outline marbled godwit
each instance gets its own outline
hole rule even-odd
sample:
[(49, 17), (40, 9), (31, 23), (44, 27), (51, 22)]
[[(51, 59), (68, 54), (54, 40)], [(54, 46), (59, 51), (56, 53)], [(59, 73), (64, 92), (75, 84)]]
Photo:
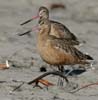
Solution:
[[(50, 21), (51, 25), (51, 28), (50, 35), (52, 35), (58, 38), (68, 39), (69, 40), (73, 40), (74, 41), (74, 45), (79, 45), (79, 42), (76, 36), (72, 33), (70, 31), (66, 26), (61, 23), (57, 22), (57, 21), (49, 20), (49, 16), (49, 10), (45, 7), (40, 7), (39, 10), (39, 12), (37, 16), (32, 18), (33, 19), (31, 19), (27, 21), (26, 22), (30, 21), (34, 19), (38, 18), (38, 15), (40, 19), (45, 19), (43, 18), (47, 19)], [(24, 24), (25, 24), (25, 23), (24, 22)]]
[(38, 41), (37, 45), (39, 53), (42, 59), (49, 64), (57, 66), (61, 66), (59, 67), (61, 70), (63, 65), (68, 65), (83, 64), (88, 64), (90, 63), (86, 60), (93, 60), (93, 58), (88, 55), (84, 54), (78, 50), (78, 49), (73, 46), (75, 45), (72, 45), (72, 42), (64, 39), (58, 38), (52, 35), (50, 35), (51, 27), (51, 22), (47, 19), (40, 19), (39, 24), (40, 32), (39, 30), (38, 37)]
[(45, 19), (46, 21), (47, 19), (50, 24), (50, 28), (51, 27), (49, 31), (49, 34), (53, 36), (51, 37), (60, 38), (60, 42), (62, 38), (62, 41), (67, 41), (63, 43), (67, 44), (66, 43), (69, 45), (79, 45), (79, 42), (76, 36), (72, 33), (71, 33), (69, 29), (61, 23), (54, 21), (49, 19), (49, 10), (45, 7), (40, 7), (39, 10), (39, 12), (37, 16), (32, 18), (30, 21), (39, 17), (40, 18), (39, 23), (43, 20)]
[[(76, 41), (77, 44), (79, 44), (79, 42), (76, 36), (72, 33), (70, 31), (66, 26), (61, 23), (56, 21), (50, 20), (51, 26), (51, 30), (50, 35), (56, 36), (58, 38), (63, 38), (72, 40)], [(45, 19), (43, 18), (49, 19), (49, 10), (45, 7), (40, 7), (39, 9), (39, 13), (40, 19)]]
[[(76, 48), (74, 46), (72, 43), (72, 41), (70, 41), (66, 39), (67, 40), (60, 38), (58, 38), (50, 34), (51, 30), (51, 22), (47, 19), (40, 19), (39, 22), (39, 27), (40, 29), (38, 35), (38, 40), (37, 45), (39, 53), (42, 59), (47, 63), (51, 65), (57, 66), (59, 70), (59, 71), (64, 72), (64, 67), (62, 66), (66, 65), (70, 65), (81, 64), (86, 65), (84, 64), (88, 64), (90, 63), (86, 60), (93, 60), (93, 58), (91, 56), (84, 54)], [(66, 74), (68, 75), (72, 70), (68, 73)]]
[[(39, 30), (40, 28), (38, 35), (38, 40), (37, 45), (39, 53), (42, 59), (47, 63), (51, 65), (57, 66), (60, 71), (63, 72), (64, 72), (64, 67), (62, 66), (66, 65), (70, 65), (81, 64), (86, 65), (84, 64), (89, 64), (88, 60), (93, 60), (93, 58), (91, 56), (84, 54), (75, 47), (74, 46), (74, 41), (76, 41), (72, 39), (68, 39), (57, 37), (51, 34), (51, 21), (49, 19), (45, 18), (40, 18), (39, 23)], [(53, 32), (55, 32), (54, 30)]]

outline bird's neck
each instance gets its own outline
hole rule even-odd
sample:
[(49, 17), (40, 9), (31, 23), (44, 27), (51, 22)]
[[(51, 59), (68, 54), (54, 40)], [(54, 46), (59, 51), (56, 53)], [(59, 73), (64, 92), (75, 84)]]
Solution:
[(51, 27), (47, 27), (49, 28), (45, 28), (40, 30), (38, 35), (39, 35), (40, 38), (44, 40), (45, 39), (49, 37), (49, 32), (50, 34)]

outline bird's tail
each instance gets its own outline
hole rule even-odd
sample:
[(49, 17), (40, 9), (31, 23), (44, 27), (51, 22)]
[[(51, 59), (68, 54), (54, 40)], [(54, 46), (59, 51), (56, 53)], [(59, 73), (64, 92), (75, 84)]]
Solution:
[(89, 56), (91, 55), (85, 54), (86, 59), (89, 60), (94, 60), (93, 57)]

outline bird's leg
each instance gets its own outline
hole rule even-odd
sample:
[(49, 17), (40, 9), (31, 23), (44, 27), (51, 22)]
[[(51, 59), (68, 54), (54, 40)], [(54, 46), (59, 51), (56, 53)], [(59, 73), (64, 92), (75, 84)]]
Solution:
[[(57, 85), (59, 86), (60, 84), (60, 76), (58, 79)], [(61, 66), (57, 66), (59, 71), (61, 72), (60, 67)]]
[(61, 70), (60, 66), (57, 66), (59, 71), (61, 72)]
[(73, 66), (65, 76), (67, 77), (74, 69), (73, 70)]
[(61, 68), (61, 72), (64, 73), (64, 66), (60, 66)]
[[(60, 77), (59, 77), (58, 81), (58, 85), (63, 86), (63, 81), (64, 79)], [(58, 66), (58, 70), (63, 74), (64, 74), (64, 66)]]
[[(62, 78), (61, 77), (60, 86), (63, 86), (64, 79)], [(64, 66), (60, 66), (62, 74), (64, 74)]]

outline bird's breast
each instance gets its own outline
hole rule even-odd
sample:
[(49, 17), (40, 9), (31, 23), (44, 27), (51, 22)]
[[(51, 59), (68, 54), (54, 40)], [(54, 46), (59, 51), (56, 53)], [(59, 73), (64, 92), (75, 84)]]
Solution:
[(49, 64), (54, 65), (61, 65), (74, 63), (74, 57), (71, 55), (64, 52), (59, 49), (54, 47), (49, 40), (45, 41), (40, 41), (39, 39), (37, 47), (40, 55), (43, 60)]

